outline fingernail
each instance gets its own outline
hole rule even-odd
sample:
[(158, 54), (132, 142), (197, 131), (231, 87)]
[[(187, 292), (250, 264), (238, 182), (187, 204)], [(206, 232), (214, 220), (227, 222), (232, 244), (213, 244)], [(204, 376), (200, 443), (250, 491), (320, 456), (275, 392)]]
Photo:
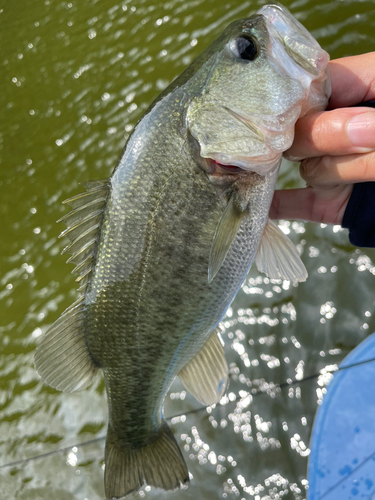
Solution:
[(303, 158), (304, 157), (299, 157), (291, 155), (288, 151), (286, 151), (283, 153), (283, 157), (287, 160), (291, 162), (300, 162)]
[(350, 140), (353, 145), (369, 151), (373, 150), (375, 147), (375, 112), (369, 111), (355, 116), (348, 121), (347, 126), (347, 134)]

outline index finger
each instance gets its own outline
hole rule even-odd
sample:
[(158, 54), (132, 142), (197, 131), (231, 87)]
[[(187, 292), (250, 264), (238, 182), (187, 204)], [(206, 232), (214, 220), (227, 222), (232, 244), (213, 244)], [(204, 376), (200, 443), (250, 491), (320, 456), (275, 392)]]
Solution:
[(349, 107), (362, 102), (375, 98), (375, 52), (371, 52), (360, 55), (347, 57), (333, 60), (329, 63), (332, 85), (332, 94), (329, 104), (328, 109), (332, 109), (342, 107)]

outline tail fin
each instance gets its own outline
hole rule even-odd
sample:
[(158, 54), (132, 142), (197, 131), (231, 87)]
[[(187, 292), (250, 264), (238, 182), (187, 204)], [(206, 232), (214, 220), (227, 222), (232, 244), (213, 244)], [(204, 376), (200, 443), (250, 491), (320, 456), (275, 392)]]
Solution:
[(162, 426), (156, 438), (141, 447), (135, 448), (122, 444), (110, 426), (108, 428), (105, 457), (105, 476), (104, 481), (106, 498), (111, 500), (121, 498), (139, 490), (145, 482), (149, 485), (166, 490), (174, 490), (187, 483), (189, 479), (188, 470), (186, 464), (176, 441), (167, 423), (164, 420)]

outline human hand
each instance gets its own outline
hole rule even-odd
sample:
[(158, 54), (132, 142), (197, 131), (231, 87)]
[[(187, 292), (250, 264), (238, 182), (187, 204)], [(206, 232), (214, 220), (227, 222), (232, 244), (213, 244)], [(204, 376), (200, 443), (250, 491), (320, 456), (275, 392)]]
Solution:
[(363, 107), (349, 107), (375, 98), (375, 52), (339, 59), (330, 62), (332, 85), (332, 93), (328, 110), (301, 118), (296, 125), (295, 139), (291, 147), (283, 156), (294, 161), (302, 160), (300, 167), (300, 174), (307, 184), (307, 188), (276, 191), (270, 211), (270, 218), (275, 219), (295, 219), (334, 224), (341, 224), (345, 210), (353, 188), (353, 183), (375, 181), (375, 109)]

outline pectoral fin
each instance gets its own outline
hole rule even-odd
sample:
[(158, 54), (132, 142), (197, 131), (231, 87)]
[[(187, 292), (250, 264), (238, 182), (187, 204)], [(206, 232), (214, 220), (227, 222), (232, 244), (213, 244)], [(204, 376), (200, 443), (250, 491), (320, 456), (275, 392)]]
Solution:
[(279, 228), (273, 221), (269, 220), (267, 221), (255, 260), (256, 265), (259, 271), (264, 273), (272, 279), (281, 279), (301, 282), (306, 280), (307, 276), (307, 271), (295, 247), (289, 239)]
[(240, 211), (235, 207), (234, 200), (234, 194), (232, 194), (216, 229), (211, 248), (209, 259), (208, 277), (208, 281), (210, 284), (220, 269), (241, 225), (242, 218), (244, 217), (245, 213)]
[(187, 390), (201, 403), (205, 405), (211, 405), (219, 402), (224, 394), (228, 384), (228, 368), (221, 342), (216, 328), (211, 334), (208, 340), (200, 350), (184, 367), (178, 374), (181, 381)]

